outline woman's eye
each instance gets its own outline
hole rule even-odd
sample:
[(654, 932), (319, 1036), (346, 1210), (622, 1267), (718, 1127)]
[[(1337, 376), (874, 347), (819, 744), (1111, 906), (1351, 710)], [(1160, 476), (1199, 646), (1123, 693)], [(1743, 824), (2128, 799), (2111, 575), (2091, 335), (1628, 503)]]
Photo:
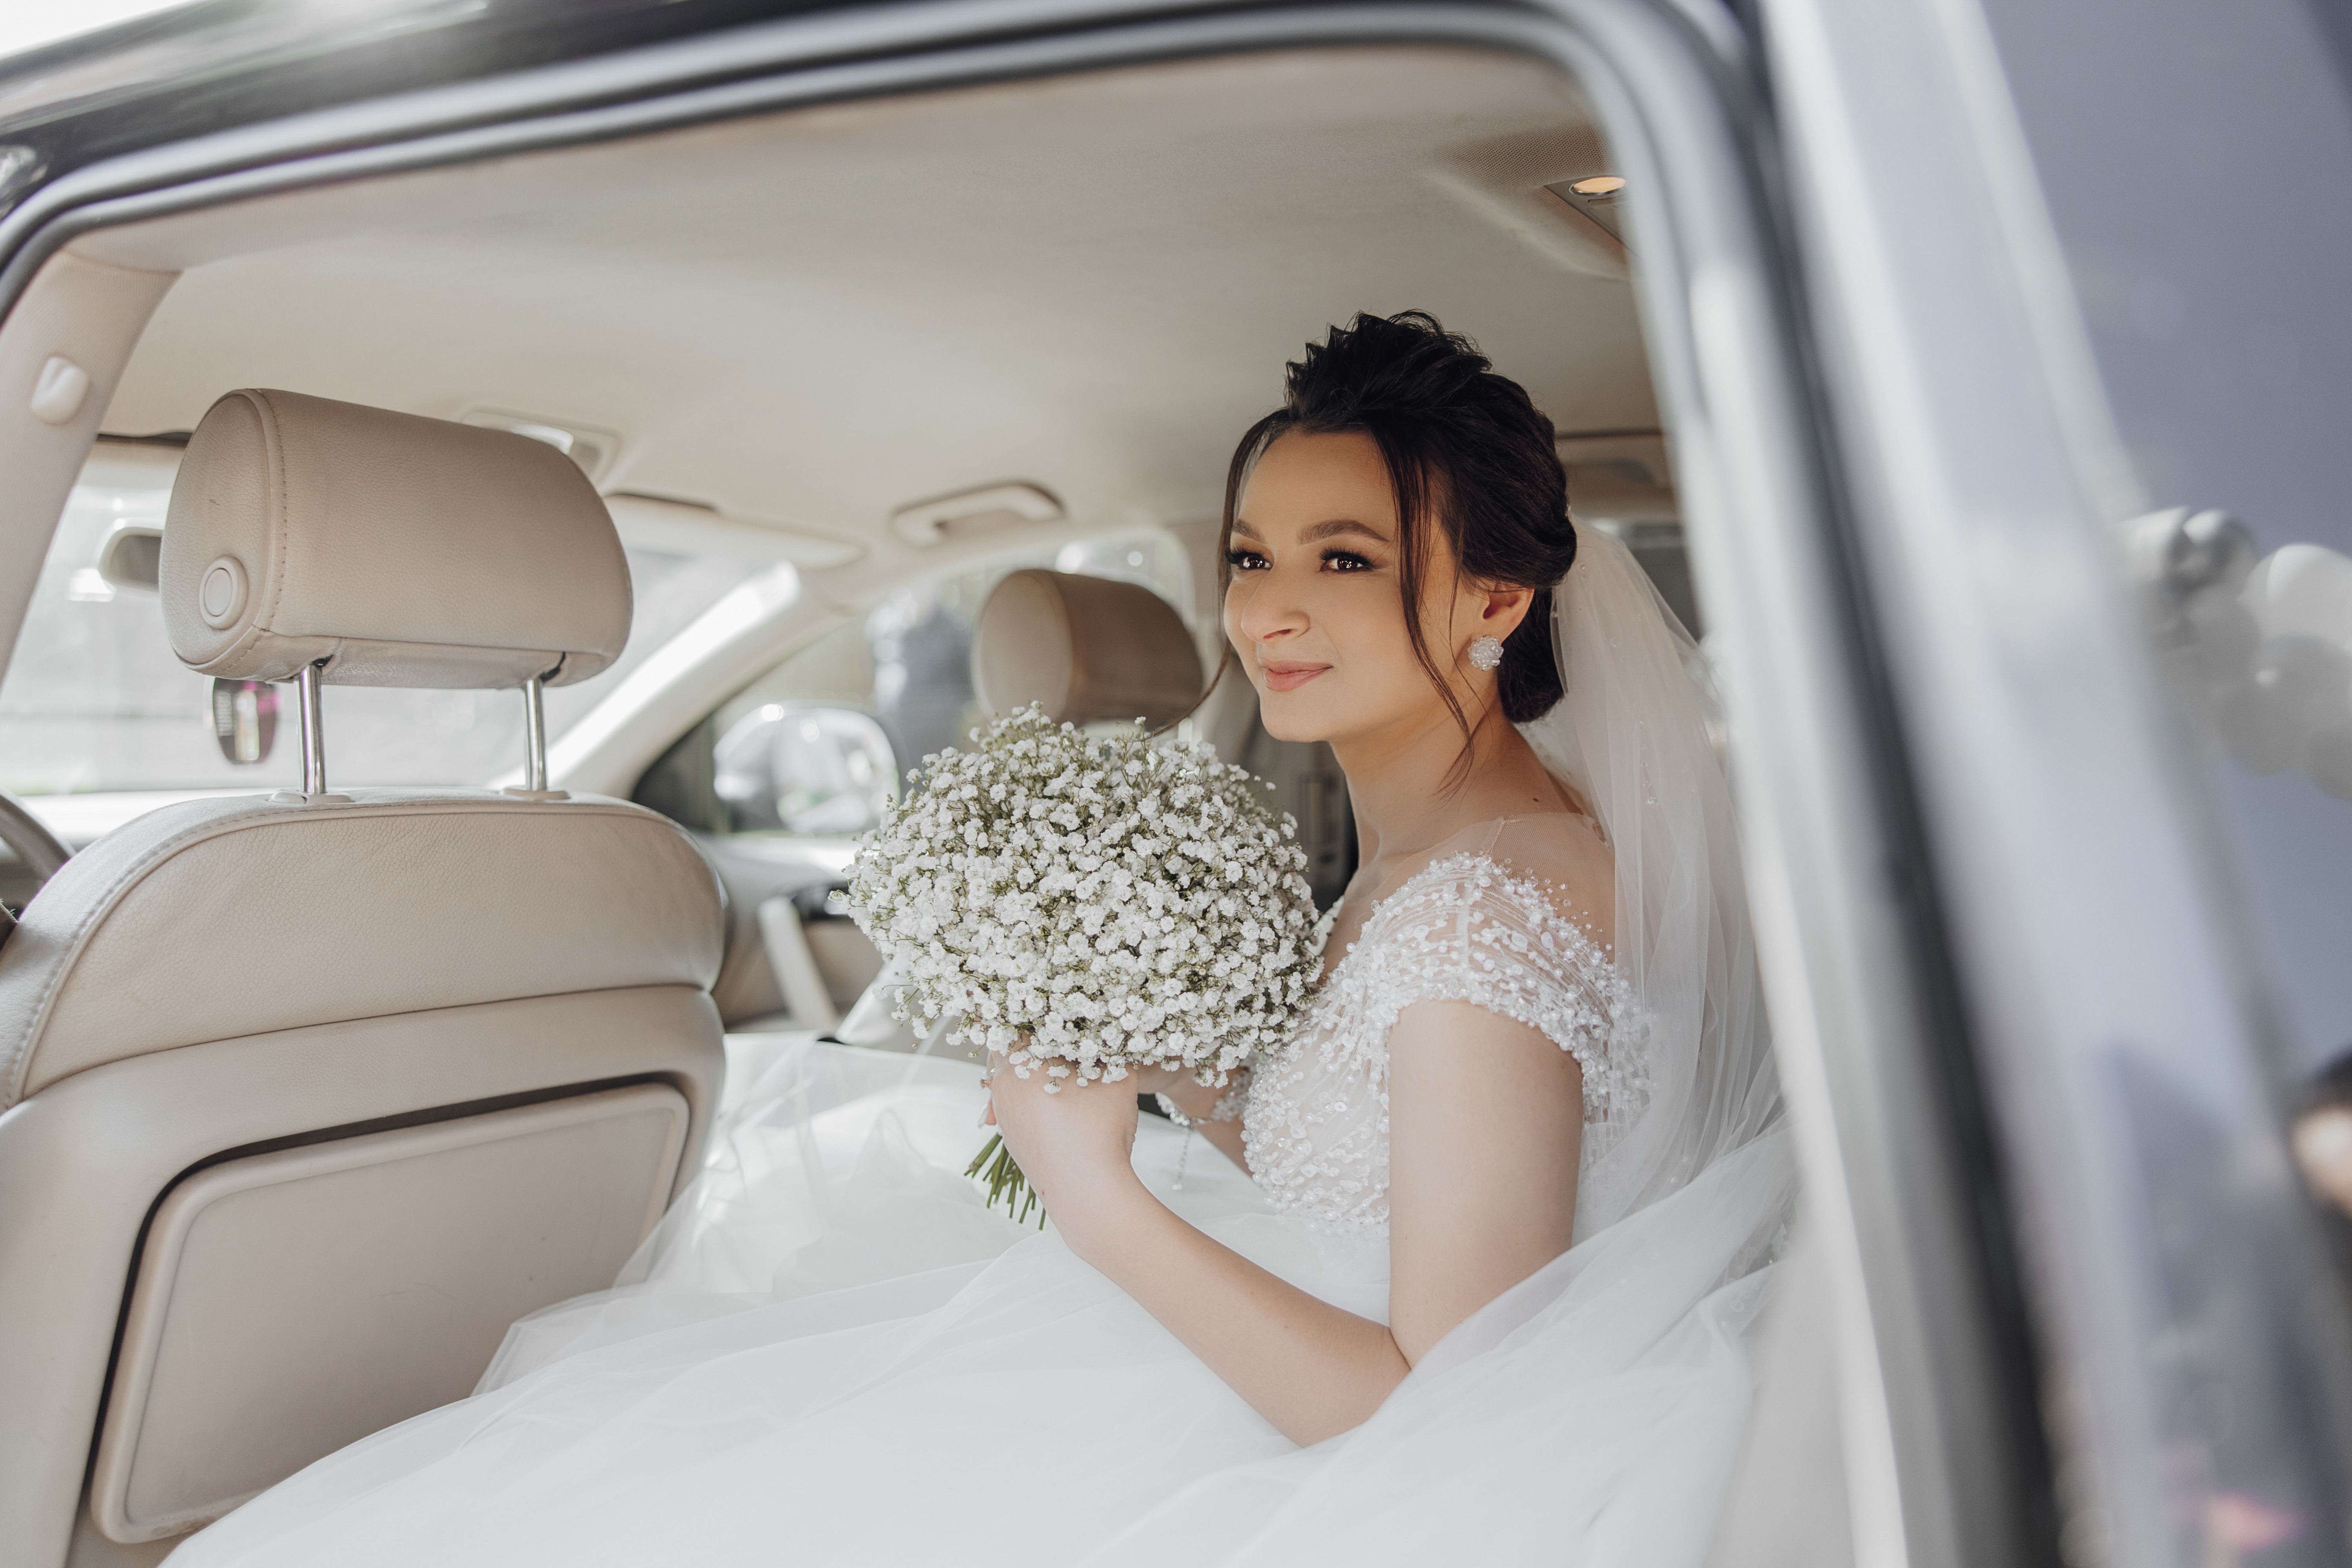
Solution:
[(1335, 572), (1349, 573), (1373, 570), (1375, 563), (1368, 558), (1355, 552), (1341, 551), (1326, 552), (1322, 559), (1327, 568)]
[(1226, 554), (1227, 564), (1234, 571), (1255, 571), (1264, 569), (1267, 563), (1262, 556), (1254, 552), (1242, 549), (1230, 549)]

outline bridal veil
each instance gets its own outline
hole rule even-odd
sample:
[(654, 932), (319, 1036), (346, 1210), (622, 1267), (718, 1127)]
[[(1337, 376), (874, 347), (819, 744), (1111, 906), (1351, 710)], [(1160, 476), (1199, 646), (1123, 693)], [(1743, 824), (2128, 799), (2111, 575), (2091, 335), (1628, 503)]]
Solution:
[(1615, 963), (1648, 1012), (1647, 1061), (1652, 1098), (1641, 1119), (1581, 1175), (1578, 1234), (1591, 1235), (1675, 1190), (1775, 1122), (1780, 1105), (1727, 780), (1717, 749), (1720, 722), (1703, 656), (1622, 542), (1594, 528), (1581, 530), (1576, 564), (1554, 593), (1554, 644), (1566, 693), (1551, 712), (1524, 729), (1541, 757), (1581, 791), (1610, 837), (1616, 860)]

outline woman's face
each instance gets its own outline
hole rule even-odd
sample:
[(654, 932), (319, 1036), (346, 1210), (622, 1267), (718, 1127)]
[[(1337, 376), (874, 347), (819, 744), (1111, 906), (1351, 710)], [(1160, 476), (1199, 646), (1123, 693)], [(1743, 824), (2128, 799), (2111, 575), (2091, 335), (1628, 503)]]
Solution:
[[(1293, 435), (1280, 437), (1261, 455), (1241, 495), (1230, 544), (1231, 575), (1224, 604), (1225, 631), (1259, 695), (1264, 726), (1276, 740), (1348, 742), (1388, 731), (1402, 738), (1453, 719), (1412, 647), (1400, 589), (1397, 507), (1386, 465), (1373, 437), (1361, 433)], [(1492, 677), (1474, 678), (1465, 662), (1468, 644), (1482, 634), (1507, 638), (1526, 610), (1525, 590), (1491, 593), (1457, 581), (1449, 544), (1433, 530), (1432, 557), (1423, 574), (1424, 640), (1434, 661), (1455, 673), (1465, 712), (1474, 715), (1491, 696)]]

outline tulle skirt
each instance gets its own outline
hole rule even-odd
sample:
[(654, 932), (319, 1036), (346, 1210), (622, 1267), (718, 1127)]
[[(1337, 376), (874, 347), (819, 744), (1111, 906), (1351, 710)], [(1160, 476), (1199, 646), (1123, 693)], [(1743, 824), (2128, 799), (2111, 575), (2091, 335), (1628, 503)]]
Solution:
[[(615, 1289), (519, 1322), (475, 1394), (332, 1454), (191, 1539), (170, 1566), (727, 1563), (1019, 1565), (1487, 1563), (1696, 1564), (1744, 1424), (1749, 1388), (1746, 1347), (1772, 1274), (1766, 1258), (1791, 1195), (1786, 1135), (1770, 1132), (1716, 1163), (1682, 1191), (1590, 1238), (1454, 1331), (1363, 1426), (1303, 1450), (1281, 1436), (1127, 1296), (1045, 1231), (987, 1210), (962, 1169), (982, 1140), (976, 1068), (794, 1040), (777, 1043), (721, 1117), (710, 1170), (673, 1209)], [(1386, 1242), (1324, 1234), (1270, 1210), (1248, 1178), (1207, 1144), (1146, 1117), (1135, 1163), (1154, 1193), (1209, 1234), (1328, 1302), (1385, 1319)]]

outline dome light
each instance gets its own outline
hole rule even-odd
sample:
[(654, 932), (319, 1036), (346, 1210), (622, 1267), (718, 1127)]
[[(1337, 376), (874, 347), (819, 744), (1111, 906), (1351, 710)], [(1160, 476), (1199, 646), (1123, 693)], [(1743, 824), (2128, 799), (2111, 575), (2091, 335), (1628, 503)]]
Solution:
[(1612, 195), (1622, 190), (1627, 182), (1622, 177), (1610, 174), (1603, 174), (1580, 179), (1571, 183), (1570, 188), (1580, 195), (1597, 196)]

